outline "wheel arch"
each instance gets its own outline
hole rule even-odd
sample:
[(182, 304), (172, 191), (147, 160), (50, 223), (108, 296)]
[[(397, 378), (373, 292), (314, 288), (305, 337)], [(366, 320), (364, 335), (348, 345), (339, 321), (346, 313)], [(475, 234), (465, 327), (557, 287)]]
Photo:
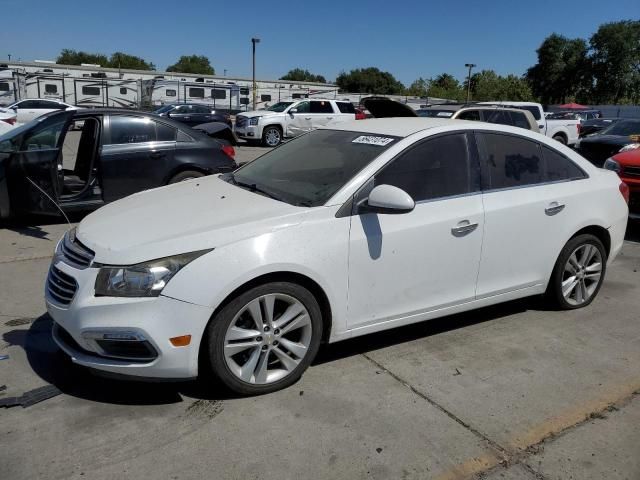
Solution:
[(608, 257), (610, 253), (611, 249), (611, 237), (609, 231), (605, 228), (601, 226), (597, 225), (590, 225), (579, 230), (567, 240), (567, 242), (576, 237), (583, 234), (591, 234), (597, 237), (604, 245), (607, 256)]
[(557, 137), (561, 137), (564, 139), (565, 145), (568, 141), (568, 135), (563, 131), (558, 131), (553, 133), (552, 138), (554, 139)]
[(165, 176), (163, 185), (169, 184), (170, 180), (177, 175), (183, 172), (188, 171), (196, 171), (201, 173), (207, 175), (211, 174), (211, 171), (196, 164), (180, 164), (173, 169)]

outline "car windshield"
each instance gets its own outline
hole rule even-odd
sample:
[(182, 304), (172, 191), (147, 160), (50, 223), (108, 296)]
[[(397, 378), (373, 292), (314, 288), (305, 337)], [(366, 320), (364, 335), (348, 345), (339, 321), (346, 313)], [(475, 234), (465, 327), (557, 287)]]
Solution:
[(153, 112), (153, 113), (158, 114), (165, 113), (173, 109), (175, 107), (172, 105), (165, 105), (161, 107)]
[(640, 135), (640, 120), (621, 120), (608, 127), (601, 131), (601, 134), (606, 135), (616, 135), (621, 136), (636, 135)]
[(455, 111), (449, 110), (427, 109), (417, 110), (418, 116), (423, 117), (433, 117), (448, 118), (452, 117)]
[(228, 181), (296, 206), (318, 206), (324, 204), (358, 172), (398, 140), (398, 137), (349, 131), (325, 130), (316, 130), (288, 142), (262, 156), (228, 176)]
[(282, 112), (294, 102), (278, 102), (265, 110), (276, 112)]

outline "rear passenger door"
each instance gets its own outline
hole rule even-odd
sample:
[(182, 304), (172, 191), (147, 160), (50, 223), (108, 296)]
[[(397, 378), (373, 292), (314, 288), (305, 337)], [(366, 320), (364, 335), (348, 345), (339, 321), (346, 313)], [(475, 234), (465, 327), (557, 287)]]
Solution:
[(313, 129), (333, 123), (333, 122), (337, 115), (330, 101), (312, 100), (310, 103), (310, 129)]
[(103, 197), (106, 203), (143, 190), (164, 185), (169, 174), (169, 167), (173, 162), (177, 133), (175, 128), (147, 117), (128, 115), (111, 115), (109, 119), (109, 125), (101, 151), (100, 160), (100, 171), (103, 188)]
[(578, 180), (585, 178), (585, 173), (570, 160), (557, 151), (527, 138), (505, 133), (476, 132), (476, 137), (483, 174), (483, 201), (485, 213), (485, 224), (483, 248), (478, 278), (477, 297), (482, 298), (527, 288), (536, 293), (546, 285), (558, 255), (565, 242), (577, 229), (572, 211), (579, 208), (582, 185)]

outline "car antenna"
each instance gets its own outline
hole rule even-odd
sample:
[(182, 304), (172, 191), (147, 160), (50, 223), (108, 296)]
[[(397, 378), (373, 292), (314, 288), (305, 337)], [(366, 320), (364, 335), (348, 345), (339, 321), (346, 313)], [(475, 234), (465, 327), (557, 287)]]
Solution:
[(53, 200), (50, 195), (49, 195), (38, 185), (29, 177), (27, 175), (26, 179), (33, 185), (47, 198), (55, 205), (62, 214), (69, 226), (71, 226), (71, 221), (70, 223), (69, 219), (65, 213), (58, 204), (58, 203)]

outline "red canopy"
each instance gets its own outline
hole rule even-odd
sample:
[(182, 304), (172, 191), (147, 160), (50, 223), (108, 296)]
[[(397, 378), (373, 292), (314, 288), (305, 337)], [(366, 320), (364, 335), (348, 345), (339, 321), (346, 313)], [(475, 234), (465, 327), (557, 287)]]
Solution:
[(575, 103), (566, 103), (568, 104), (559, 105), (558, 108), (567, 109), (588, 109), (588, 107), (586, 106)]

